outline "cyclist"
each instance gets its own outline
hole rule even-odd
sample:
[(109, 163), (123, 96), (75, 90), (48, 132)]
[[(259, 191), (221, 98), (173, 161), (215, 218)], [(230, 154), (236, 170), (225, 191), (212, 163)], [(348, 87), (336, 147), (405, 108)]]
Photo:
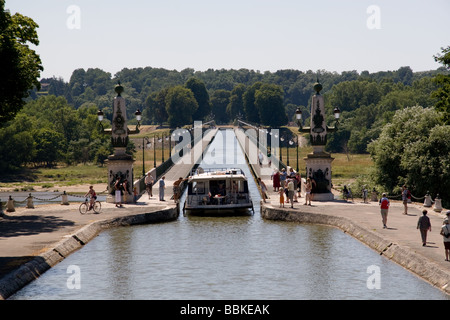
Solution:
[(92, 209), (97, 198), (97, 196), (95, 190), (94, 190), (92, 185), (91, 187), (90, 185), (89, 190), (85, 195), (85, 197), (90, 196), (90, 203), (88, 211)]

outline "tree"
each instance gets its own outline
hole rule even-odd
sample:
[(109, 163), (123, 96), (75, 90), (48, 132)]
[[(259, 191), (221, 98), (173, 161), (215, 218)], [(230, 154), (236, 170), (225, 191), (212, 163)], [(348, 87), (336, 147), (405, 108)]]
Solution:
[(53, 166), (56, 162), (62, 158), (63, 144), (64, 138), (62, 134), (55, 131), (49, 128), (42, 128), (37, 130), (34, 134), (35, 139), (36, 143), (36, 153), (32, 161), (38, 164), (44, 164), (49, 167)]
[(236, 119), (239, 113), (244, 114), (244, 108), (243, 95), (245, 92), (246, 88), (244, 84), (239, 84), (234, 87), (234, 88), (231, 93), (229, 100), (226, 111), (230, 119)]
[[(439, 74), (434, 77), (434, 82), (440, 87), (435, 91), (433, 92), (432, 96), (438, 99), (438, 102), (436, 104), (436, 109), (443, 112), (443, 117), (446, 124), (450, 124), (450, 74)], [(435, 61), (441, 63), (448, 70), (450, 70), (450, 45), (446, 48), (442, 48), (442, 54), (434, 57)]]
[(226, 110), (230, 100), (231, 91), (220, 89), (219, 90), (215, 90), (212, 94), (211, 98), (212, 108), (212, 112), (214, 115), (214, 119), (216, 123), (223, 124), (228, 123), (229, 119), (230, 120), (227, 114)]
[(169, 89), (162, 89), (161, 91), (152, 93), (153, 94), (149, 95), (146, 101), (146, 105), (148, 108), (144, 110), (144, 115), (150, 116), (151, 114), (153, 117), (153, 121), (158, 124), (161, 125), (168, 120), (168, 115), (166, 109), (166, 102), (165, 100)]
[(256, 123), (259, 123), (260, 121), (259, 113), (255, 105), (255, 92), (262, 86), (262, 82), (257, 82), (252, 85), (253, 86), (248, 87), (243, 96), (244, 107), (245, 115), (246, 120)]
[(182, 86), (176, 86), (169, 89), (166, 96), (165, 100), (166, 104), (166, 112), (167, 110), (169, 124), (171, 128), (180, 127), (189, 124), (193, 124), (193, 115), (198, 108), (198, 104), (191, 90), (186, 88)]
[(193, 77), (186, 82), (185, 86), (192, 91), (196, 100), (198, 104), (198, 109), (193, 115), (193, 120), (203, 120), (206, 116), (210, 114), (211, 110), (211, 106), (210, 99), (208, 92), (203, 81)]
[(442, 198), (450, 199), (450, 157), (450, 146), (448, 142), (450, 138), (450, 127), (441, 123), (441, 114), (433, 108), (424, 108), (416, 106), (397, 111), (394, 116), (392, 122), (384, 126), (378, 139), (369, 144), (368, 148), (370, 152), (376, 168), (376, 182), (385, 187), (387, 191), (394, 192), (399, 191), (399, 186), (406, 184), (418, 196), (423, 196), (429, 190), (435, 197), (438, 192)]
[(0, 69), (2, 73), (0, 80), (0, 125), (13, 118), (21, 110), (25, 103), (25, 99), (28, 95), (28, 91), (35, 87), (40, 88), (40, 84), (38, 80), (40, 73), (43, 69), (39, 55), (33, 50), (29, 48), (28, 43), (35, 45), (39, 44), (38, 36), (36, 30), (39, 26), (30, 18), (17, 13), (12, 16), (8, 11), (5, 11), (5, 0), (0, 0)]
[(284, 126), (287, 122), (287, 118), (285, 110), (283, 103), (283, 91), (281, 87), (277, 85), (271, 84), (263, 84), (260, 88), (255, 91), (255, 106), (258, 111), (260, 120), (262, 124), (274, 127)]

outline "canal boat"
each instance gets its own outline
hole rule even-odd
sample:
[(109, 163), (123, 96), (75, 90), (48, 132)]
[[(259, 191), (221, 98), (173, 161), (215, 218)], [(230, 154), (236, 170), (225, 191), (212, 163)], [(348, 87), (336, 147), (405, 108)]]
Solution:
[(188, 177), (188, 191), (184, 206), (185, 212), (196, 215), (233, 215), (248, 214), (251, 208), (253, 212), (253, 203), (249, 191), (247, 178), (241, 169), (230, 169), (214, 168), (204, 169), (199, 167)]

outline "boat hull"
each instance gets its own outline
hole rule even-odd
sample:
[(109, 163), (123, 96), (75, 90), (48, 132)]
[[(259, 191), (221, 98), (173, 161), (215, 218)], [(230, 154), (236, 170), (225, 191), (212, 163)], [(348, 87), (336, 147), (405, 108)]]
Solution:
[(253, 204), (247, 204), (245, 205), (213, 205), (185, 206), (185, 213), (192, 215), (215, 216), (223, 216), (246, 215), (251, 215), (253, 211)]

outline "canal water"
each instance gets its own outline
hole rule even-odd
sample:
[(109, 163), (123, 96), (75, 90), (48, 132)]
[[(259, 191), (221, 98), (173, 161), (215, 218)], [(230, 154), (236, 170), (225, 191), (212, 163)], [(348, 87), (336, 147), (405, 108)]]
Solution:
[(449, 299), (444, 293), (335, 228), (284, 222), (266, 221), (260, 218), (258, 190), (232, 131), (219, 131), (203, 160), (202, 167), (230, 167), (230, 159), (234, 159), (231, 166), (242, 168), (249, 178), (249, 186), (255, 205), (255, 214), (242, 217), (207, 217), (181, 216), (175, 222), (117, 228), (102, 233), (83, 248), (70, 256), (13, 296), (10, 299), (169, 299), (173, 300), (186, 299), (254, 299), (258, 300), (323, 299)]

